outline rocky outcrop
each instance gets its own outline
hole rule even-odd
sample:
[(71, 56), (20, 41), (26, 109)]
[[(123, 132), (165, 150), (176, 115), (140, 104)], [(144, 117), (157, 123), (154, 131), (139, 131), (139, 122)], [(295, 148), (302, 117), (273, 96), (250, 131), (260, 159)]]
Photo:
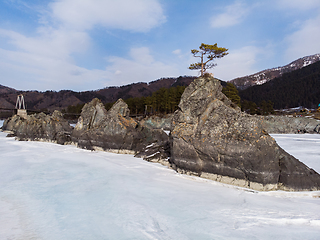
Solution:
[(173, 168), (182, 173), (192, 174), (226, 183), (258, 190), (320, 190), (320, 175), (287, 153), (277, 145), (274, 139), (264, 130), (260, 120), (242, 112), (237, 108), (232, 107), (230, 100), (221, 92), (222, 88), (219, 82), (212, 77), (197, 79), (187, 87), (182, 96), (179, 106), (173, 117), (173, 128), (170, 139), (171, 145), (171, 157), (170, 161)]
[(129, 117), (129, 110), (127, 104), (120, 98), (107, 113), (101, 101), (97, 99), (93, 99), (92, 101), (84, 106), (80, 117), (71, 136), (73, 142), (77, 143), (79, 147), (91, 150), (98, 150), (109, 151), (119, 153), (130, 153), (149, 161), (166, 161), (170, 153), (169, 148), (168, 135), (161, 130), (154, 129), (141, 125), (133, 119)]
[(274, 133), (286, 134), (309, 133), (320, 133), (320, 120), (313, 119), (304, 117), (295, 117), (279, 116), (275, 116), (271, 115), (269, 116), (256, 116), (261, 122), (263, 127), (269, 134)]
[[(277, 145), (275, 141), (265, 130), (267, 125), (265, 120), (244, 113), (221, 92), (222, 87), (219, 81), (211, 77), (197, 79), (187, 88), (183, 94), (177, 111), (167, 119), (151, 118), (138, 122), (129, 117), (129, 110), (127, 104), (120, 98), (108, 112), (100, 100), (94, 99), (83, 107), (81, 115), (73, 131), (60, 112), (56, 111), (50, 116), (43, 113), (31, 115), (24, 118), (16, 115), (6, 120), (3, 125), (3, 130), (9, 131), (20, 140), (42, 140), (53, 141), (61, 144), (74, 143), (78, 146), (90, 150), (100, 150), (121, 153), (129, 153), (149, 161), (158, 162), (171, 167), (181, 173), (192, 174), (226, 183), (258, 190), (320, 190), (320, 175), (287, 153)], [(162, 129), (171, 130), (170, 138)], [(167, 123), (169, 118), (173, 118), (171, 124)]]
[(20, 140), (39, 140), (50, 141), (55, 142), (61, 144), (69, 143), (71, 140), (70, 135), (72, 131), (72, 128), (64, 118), (60, 111), (54, 111), (53, 115), (47, 115), (43, 113), (29, 115), (24, 118), (16, 115), (7, 119), (3, 124), (2, 130), (11, 132), (9, 136), (16, 136)]

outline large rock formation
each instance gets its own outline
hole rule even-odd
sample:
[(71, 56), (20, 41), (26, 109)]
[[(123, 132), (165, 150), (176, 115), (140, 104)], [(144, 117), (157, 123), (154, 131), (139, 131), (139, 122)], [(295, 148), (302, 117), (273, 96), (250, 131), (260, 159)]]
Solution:
[(125, 153), (134, 154), (139, 157), (143, 157), (145, 160), (152, 161), (164, 161), (168, 163), (167, 159), (170, 153), (169, 148), (168, 135), (161, 130), (153, 129), (140, 124), (133, 119), (129, 117), (129, 110), (127, 104), (120, 98), (107, 113), (101, 101), (97, 99), (93, 99), (91, 102), (86, 104), (83, 108), (77, 124), (71, 136), (73, 142), (77, 143), (79, 147), (92, 150), (101, 150), (119, 153)]
[(182, 96), (179, 106), (173, 117), (173, 129), (171, 133), (171, 163), (173, 168), (182, 173), (192, 174), (222, 182), (258, 190), (320, 190), (320, 175), (313, 170), (309, 168), (279, 147), (275, 141), (263, 128), (259, 119), (241, 112), (237, 107), (233, 106), (229, 99), (221, 92), (222, 88), (220, 82), (211, 77), (197, 79), (187, 87)]
[(286, 134), (309, 133), (320, 133), (320, 120), (312, 119), (304, 117), (295, 117), (279, 116), (275, 116), (271, 115), (269, 116), (256, 116), (261, 122), (263, 127), (269, 134), (274, 133)]
[(40, 140), (56, 142), (60, 144), (68, 143), (71, 141), (70, 136), (72, 129), (68, 122), (64, 119), (62, 114), (58, 111), (54, 111), (53, 115), (47, 115), (43, 113), (35, 114), (26, 116), (25, 118), (20, 116), (16, 115), (7, 119), (3, 124), (2, 131), (9, 131), (12, 133), (8, 136), (16, 136), (20, 140)]

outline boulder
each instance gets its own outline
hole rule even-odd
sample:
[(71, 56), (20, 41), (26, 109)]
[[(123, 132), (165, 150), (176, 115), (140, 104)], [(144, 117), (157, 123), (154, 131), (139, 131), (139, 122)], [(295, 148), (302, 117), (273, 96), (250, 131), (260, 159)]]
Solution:
[(41, 113), (30, 115), (23, 117), (16, 115), (5, 120), (3, 124), (2, 130), (5, 131), (11, 132), (9, 136), (16, 136), (20, 140), (40, 140), (56, 142), (60, 144), (65, 144), (71, 141), (70, 135), (72, 131), (72, 128), (69, 124), (63, 117), (62, 113), (58, 111), (54, 111), (53, 115), (48, 115)]
[(167, 134), (160, 129), (153, 129), (147, 126), (141, 125), (141, 124), (128, 116), (130, 112), (126, 103), (121, 98), (116, 102), (109, 111), (106, 111), (102, 103), (99, 99), (94, 99), (89, 103), (85, 104), (83, 108), (80, 116), (71, 136), (73, 142), (77, 143), (79, 147), (91, 150), (100, 150), (113, 152), (133, 154), (146, 160), (160, 162), (165, 161), (166, 163), (170, 153), (169, 148), (169, 139)]
[(289, 191), (306, 190), (320, 190), (320, 175), (280, 148), (272, 137), (263, 129), (261, 121), (257, 118), (242, 112), (221, 92), (222, 88), (220, 82), (212, 77), (200, 77), (187, 87), (181, 98), (179, 109), (174, 114), (172, 122), (173, 129), (170, 136), (171, 154), (170, 162), (172, 167), (179, 172), (211, 179), (225, 183), (258, 190), (285, 190)]

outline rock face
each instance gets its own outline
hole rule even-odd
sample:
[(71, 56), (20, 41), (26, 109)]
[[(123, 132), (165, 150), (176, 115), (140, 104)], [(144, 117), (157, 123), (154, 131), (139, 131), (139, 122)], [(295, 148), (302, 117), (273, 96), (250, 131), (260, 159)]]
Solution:
[(257, 190), (320, 190), (320, 175), (287, 153), (277, 145), (275, 141), (262, 127), (260, 120), (244, 113), (233, 107), (231, 101), (221, 92), (222, 88), (219, 82), (213, 78), (207, 77), (197, 79), (187, 87), (182, 96), (179, 106), (173, 117), (173, 128), (170, 139), (171, 147), (171, 157), (170, 161), (173, 168), (182, 173), (193, 174), (225, 183), (232, 184)]
[(313, 119), (302, 117), (297, 117), (277, 116), (256, 116), (261, 122), (262, 123), (262, 127), (269, 133), (293, 134), (300, 133), (320, 133), (320, 120)]
[(140, 124), (133, 119), (129, 117), (129, 110), (127, 104), (120, 98), (107, 113), (101, 101), (97, 99), (93, 99), (91, 102), (86, 104), (83, 108), (77, 124), (71, 136), (73, 142), (77, 143), (79, 147), (91, 150), (101, 150), (119, 153), (130, 153), (149, 161), (163, 161), (168, 158), (170, 153), (169, 148), (169, 141), (168, 136), (165, 132), (147, 127)]
[(12, 132), (11, 136), (16, 136), (20, 140), (40, 140), (51, 141), (56, 142), (60, 144), (64, 144), (71, 141), (70, 135), (72, 131), (72, 128), (64, 118), (60, 111), (55, 111), (51, 116), (43, 113), (29, 115), (24, 118), (17, 115), (7, 119), (3, 124), (2, 130)]

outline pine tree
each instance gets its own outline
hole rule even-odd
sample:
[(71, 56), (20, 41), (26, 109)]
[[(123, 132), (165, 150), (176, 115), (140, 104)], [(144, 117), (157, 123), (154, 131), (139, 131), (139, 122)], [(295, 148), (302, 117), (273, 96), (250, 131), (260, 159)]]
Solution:
[(236, 104), (240, 107), (241, 107), (241, 100), (237, 89), (232, 83), (228, 82), (227, 82), (226, 86), (222, 89), (222, 93), (224, 93), (232, 102)]
[[(213, 68), (217, 64), (210, 62), (212, 61), (216, 58), (221, 58), (227, 55), (228, 55), (228, 49), (222, 47), (218, 47), (216, 42), (214, 45), (204, 44), (203, 42), (199, 48), (201, 50), (193, 49), (191, 50), (191, 54), (192, 53), (194, 57), (199, 57), (201, 61), (193, 64), (190, 64), (189, 69), (194, 70), (199, 70), (200, 68), (200, 75), (203, 76), (207, 69)], [(204, 59), (206, 55), (207, 59)]]

